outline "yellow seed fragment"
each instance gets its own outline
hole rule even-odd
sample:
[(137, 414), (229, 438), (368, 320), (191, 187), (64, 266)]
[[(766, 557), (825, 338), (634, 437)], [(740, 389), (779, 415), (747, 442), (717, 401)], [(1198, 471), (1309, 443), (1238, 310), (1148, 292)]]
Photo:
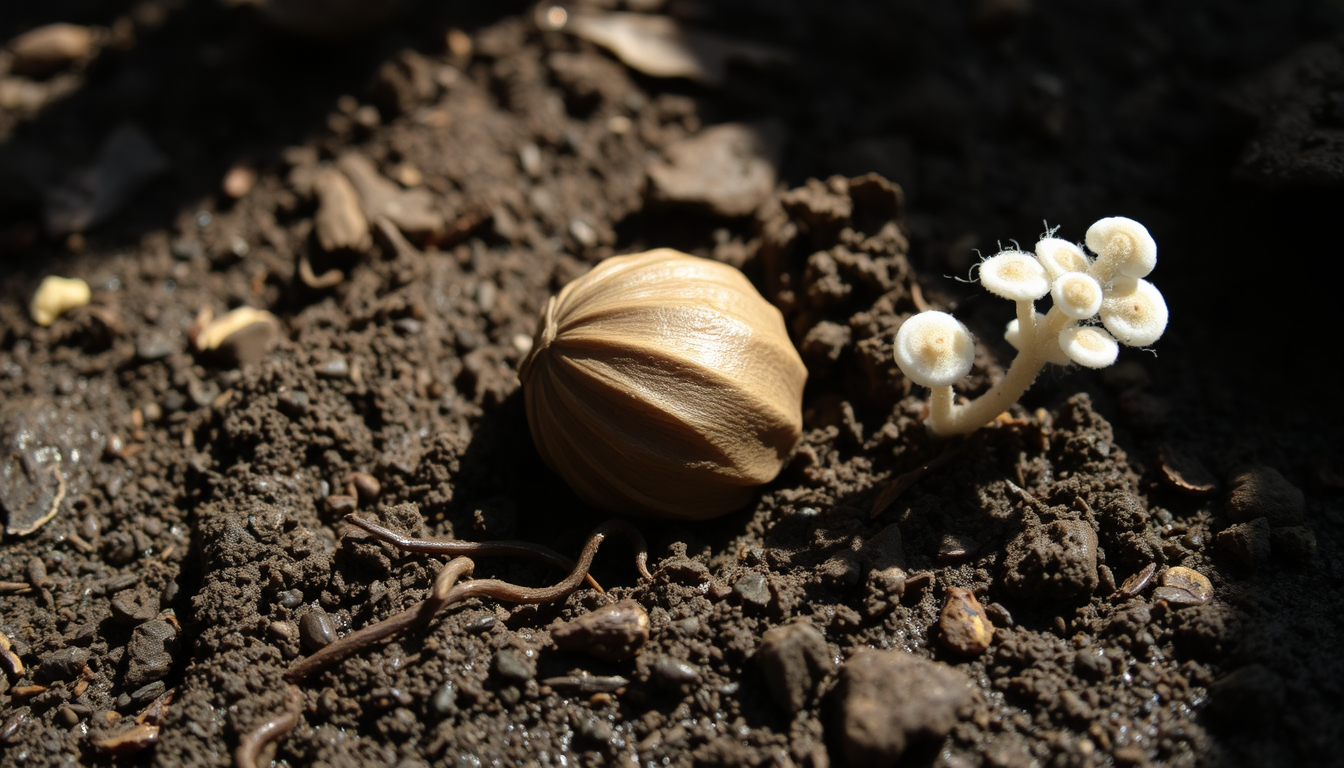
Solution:
[(49, 276), (44, 279), (35, 293), (30, 304), (30, 315), (34, 322), (43, 327), (51, 325), (59, 316), (72, 309), (87, 305), (91, 299), (91, 291), (87, 283), (81, 279)]

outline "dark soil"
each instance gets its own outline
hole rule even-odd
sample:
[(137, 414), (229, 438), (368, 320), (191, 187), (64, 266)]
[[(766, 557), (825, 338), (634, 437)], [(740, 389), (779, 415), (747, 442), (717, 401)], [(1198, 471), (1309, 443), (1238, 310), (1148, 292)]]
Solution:
[[(19, 662), (0, 670), (0, 764), (224, 765), (257, 726), (294, 711), (298, 724), (276, 743), (275, 759), (293, 765), (873, 765), (991, 766), (1343, 765), (1344, 422), (1334, 321), (1344, 204), (1344, 10), (1337, 2), (683, 2), (595, 0), (588, 5), (673, 15), (694, 28), (779, 50), (708, 83), (640, 75), (598, 46), (547, 25), (546, 6), (421, 2), (362, 37), (316, 42), (264, 27), (250, 8), (147, 0), (6, 5), (0, 39), (58, 20), (99, 29), (93, 53), (53, 73), (17, 74), (0, 60), (0, 446), (0, 497), (11, 531), (49, 521), (0, 541), (0, 628)], [(804, 440), (782, 474), (745, 510), (705, 523), (640, 520), (654, 581), (640, 582), (626, 542), (610, 541), (597, 556), (597, 580), (647, 610), (651, 636), (634, 657), (552, 644), (552, 628), (609, 602), (591, 588), (539, 607), (473, 600), (291, 687), (283, 673), (312, 647), (418, 604), (445, 558), (396, 552), (342, 522), (352, 509), (416, 536), (534, 540), (573, 556), (604, 516), (577, 499), (533, 450), (515, 374), (547, 297), (603, 257), (665, 245), (739, 265), (782, 310), (809, 369)], [(1031, 246), (1047, 226), (1080, 241), (1090, 221), (1115, 214), (1145, 222), (1160, 245), (1156, 282), (1173, 318), (1154, 354), (1126, 349), (1111, 370), (1047, 372), (1010, 416), (958, 442), (931, 439), (920, 422), (925, 393), (908, 385), (890, 358), (894, 328), (923, 302), (956, 312), (982, 342), (966, 393), (985, 388), (1012, 357), (1000, 334), (1011, 308), (957, 277), (1000, 244)], [(424, 221), (374, 226), (372, 239), (327, 251), (315, 220), (327, 168), (363, 160), (428, 200)], [(90, 227), (61, 227), (43, 209), (128, 121), (166, 162), (165, 169)], [(697, 155), (677, 143), (722, 122), (755, 127), (768, 182), (722, 163), (698, 194), (669, 194), (663, 163)], [(197, 315), (246, 305), (274, 312), (279, 326), (209, 355), (188, 341)], [(86, 279), (93, 301), (42, 329), (27, 314), (38, 281), (52, 274)], [(561, 577), (542, 563), (483, 557), (474, 575), (541, 586)], [(1212, 582), (1210, 602), (1170, 591), (1177, 565)], [(220, 191), (227, 172), (255, 168), (256, 183), (236, 200)], [(977, 609), (996, 629), (987, 651), (974, 648)]]

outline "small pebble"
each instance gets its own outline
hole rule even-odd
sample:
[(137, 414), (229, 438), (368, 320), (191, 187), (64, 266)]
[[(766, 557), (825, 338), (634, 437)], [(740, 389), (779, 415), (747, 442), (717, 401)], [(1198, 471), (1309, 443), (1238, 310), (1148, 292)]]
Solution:
[(324, 501), (324, 508), (329, 514), (342, 517), (356, 511), (358, 507), (358, 503), (355, 497), (342, 494), (335, 494), (326, 497)]
[(495, 626), (497, 619), (493, 613), (485, 613), (477, 616), (467, 621), (464, 625), (464, 630), (471, 634), (483, 634), (490, 631)]
[(528, 656), (525, 651), (512, 647), (506, 647), (496, 652), (493, 659), (492, 667), (495, 675), (507, 683), (522, 684), (535, 677), (536, 673), (536, 661)]
[(767, 630), (762, 636), (756, 657), (774, 701), (791, 716), (801, 711), (812, 697), (821, 681), (835, 667), (830, 650), (821, 632), (811, 622), (801, 621)]
[(318, 375), (326, 378), (337, 379), (344, 379), (349, 377), (350, 371), (349, 365), (347, 361), (344, 357), (335, 357), (320, 365), (314, 370)]
[(350, 484), (361, 502), (368, 504), (376, 501), (381, 492), (381, 484), (375, 477), (363, 472), (354, 472), (351, 477)]
[(940, 613), (939, 623), (940, 639), (946, 647), (962, 655), (975, 656), (986, 650), (992, 642), (995, 630), (984, 609), (970, 590), (949, 586), (945, 603)]
[(320, 606), (312, 606), (300, 620), (299, 625), (300, 640), (305, 647), (311, 651), (319, 650), (335, 640), (335, 630), (327, 613)]
[(303, 603), (304, 598), (303, 591), (296, 589), (292, 589), (279, 592), (276, 596), (276, 602), (280, 605), (288, 609), (292, 609)]
[(744, 602), (763, 607), (769, 604), (771, 597), (771, 592), (768, 580), (764, 574), (753, 571), (740, 578), (733, 586), (733, 590)]
[(431, 699), (431, 705), (439, 715), (447, 715), (455, 713), (458, 708), (456, 703), (457, 693), (457, 688), (451, 679), (448, 679), (436, 690)]
[(699, 681), (700, 677), (699, 670), (692, 664), (661, 655), (652, 664), (650, 670), (652, 680), (665, 688), (678, 689), (682, 686), (692, 684)]

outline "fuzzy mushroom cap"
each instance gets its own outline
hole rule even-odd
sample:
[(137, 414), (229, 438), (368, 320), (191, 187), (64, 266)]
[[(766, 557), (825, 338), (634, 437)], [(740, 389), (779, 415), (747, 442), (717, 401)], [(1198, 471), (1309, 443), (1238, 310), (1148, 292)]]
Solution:
[(1094, 316), (1102, 306), (1104, 294), (1101, 285), (1092, 277), (1084, 273), (1071, 272), (1063, 275), (1054, 281), (1051, 290), (1053, 300), (1063, 313), (1076, 321)]
[(1082, 366), (1096, 369), (1108, 367), (1114, 363), (1118, 356), (1118, 345), (1115, 339), (1103, 329), (1093, 326), (1075, 326), (1066, 329), (1059, 335), (1059, 347), (1072, 361)]
[(1032, 254), (1018, 251), (1004, 251), (985, 260), (980, 267), (980, 279), (985, 288), (995, 295), (1014, 301), (1033, 301), (1046, 295), (1050, 289), (1049, 276), (1045, 268)]
[[(1008, 323), (1004, 336), (1005, 340), (1016, 350), (1022, 351), (1023, 347), (1019, 320), (1015, 319)], [(1057, 345), (1051, 344), (1045, 348), (1046, 362), (1066, 366), (1072, 362)], [(1037, 328), (1042, 326), (1046, 320), (1046, 316), (1038, 311), (1035, 315)]]
[(936, 311), (926, 311), (908, 318), (898, 329), (894, 343), (894, 359), (906, 377), (917, 384), (928, 387), (949, 386), (967, 375), (972, 367), (974, 355), (974, 339), (965, 326), (950, 315)]
[(1109, 217), (1097, 221), (1086, 232), (1086, 245), (1103, 260), (1113, 265), (1120, 275), (1135, 278), (1143, 278), (1155, 268), (1157, 253), (1156, 243), (1143, 225), (1131, 219), (1123, 217)]
[(1035, 251), (1037, 258), (1046, 269), (1052, 280), (1056, 280), (1061, 276), (1070, 272), (1086, 272), (1090, 266), (1090, 260), (1080, 246), (1068, 241), (1054, 237), (1041, 239), (1038, 243)]
[(1146, 346), (1158, 340), (1163, 333), (1168, 321), (1168, 309), (1160, 292), (1151, 282), (1141, 279), (1119, 277), (1115, 279), (1101, 306), (1100, 317), (1107, 330), (1121, 343), (1131, 346)]

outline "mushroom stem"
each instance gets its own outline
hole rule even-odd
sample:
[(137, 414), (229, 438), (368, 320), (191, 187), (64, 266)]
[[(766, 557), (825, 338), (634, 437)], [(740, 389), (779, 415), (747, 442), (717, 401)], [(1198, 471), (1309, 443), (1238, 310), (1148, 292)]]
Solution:
[[(1040, 325), (1032, 328), (1032, 333), (1022, 335), (1022, 348), (1011, 364), (1005, 376), (988, 391), (968, 403), (957, 405), (953, 404), (951, 386), (931, 389), (931, 412), (926, 424), (933, 434), (944, 437), (972, 433), (1007, 409), (1028, 390), (1048, 361), (1049, 344), (1056, 344), (1061, 331), (1075, 322), (1056, 308), (1052, 308)], [(1029, 301), (1025, 312), (1021, 311), (1023, 302), (1017, 302), (1020, 325), (1029, 316), (1034, 324), (1034, 309)]]
[(1035, 346), (1037, 337), (1036, 328), (1036, 315), (1034, 301), (1026, 300), (1020, 300), (1015, 302), (1020, 337), (1025, 348)]

